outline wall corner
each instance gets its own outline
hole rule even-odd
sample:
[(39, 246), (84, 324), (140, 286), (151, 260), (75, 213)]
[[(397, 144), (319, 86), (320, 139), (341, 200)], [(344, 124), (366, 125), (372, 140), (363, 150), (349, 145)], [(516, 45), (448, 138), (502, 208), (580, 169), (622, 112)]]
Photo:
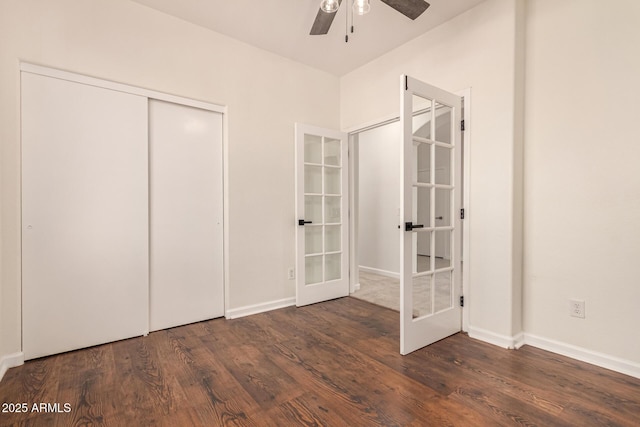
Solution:
[(525, 77), (525, 63), (526, 31), (525, 0), (516, 0), (514, 14), (514, 45), (513, 110), (513, 142), (512, 175), (512, 209), (511, 276), (511, 335), (517, 335), (523, 331), (524, 306), (523, 302), (524, 226), (524, 133)]

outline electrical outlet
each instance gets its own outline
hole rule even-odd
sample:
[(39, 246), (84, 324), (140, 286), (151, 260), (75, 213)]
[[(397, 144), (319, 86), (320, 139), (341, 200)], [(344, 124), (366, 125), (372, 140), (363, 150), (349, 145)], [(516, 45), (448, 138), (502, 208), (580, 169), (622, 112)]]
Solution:
[(295, 269), (292, 267), (288, 269), (288, 279), (291, 280), (295, 279)]
[(585, 300), (571, 299), (569, 301), (569, 313), (571, 317), (585, 318)]

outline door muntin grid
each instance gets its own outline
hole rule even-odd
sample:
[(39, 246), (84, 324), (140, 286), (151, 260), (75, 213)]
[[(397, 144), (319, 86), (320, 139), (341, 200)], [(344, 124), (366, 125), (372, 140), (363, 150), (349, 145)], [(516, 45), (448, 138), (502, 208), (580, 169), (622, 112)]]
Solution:
[(413, 202), (412, 223), (425, 226), (411, 231), (413, 253), (411, 281), (412, 320), (417, 321), (454, 308), (454, 274), (459, 274), (453, 267), (454, 232), (455, 228), (454, 207), (455, 196), (454, 175), (456, 141), (452, 140), (455, 134), (454, 123), (451, 119), (454, 108), (441, 102), (414, 94), (412, 98), (413, 124), (412, 128), (413, 132), (412, 192)]
[(342, 264), (343, 243), (342, 238), (342, 220), (344, 205), (342, 190), (343, 186), (343, 142), (339, 139), (304, 133), (304, 172), (305, 176), (304, 191), (304, 219), (312, 222), (305, 225), (305, 285), (310, 286), (341, 279), (343, 275)]

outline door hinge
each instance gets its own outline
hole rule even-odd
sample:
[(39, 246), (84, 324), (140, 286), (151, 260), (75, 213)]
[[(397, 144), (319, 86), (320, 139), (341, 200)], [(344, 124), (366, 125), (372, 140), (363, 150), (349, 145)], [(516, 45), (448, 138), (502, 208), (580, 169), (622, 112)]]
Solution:
[(460, 126), (461, 131), (465, 131), (465, 120), (463, 120), (465, 119), (461, 120), (461, 128)]
[(409, 90), (408, 89), (408, 78), (406, 74), (405, 76), (405, 91)]
[(462, 208), (460, 210), (460, 219), (465, 219), (465, 210), (466, 209)]
[(464, 296), (461, 295), (459, 299), (460, 307), (464, 307)]

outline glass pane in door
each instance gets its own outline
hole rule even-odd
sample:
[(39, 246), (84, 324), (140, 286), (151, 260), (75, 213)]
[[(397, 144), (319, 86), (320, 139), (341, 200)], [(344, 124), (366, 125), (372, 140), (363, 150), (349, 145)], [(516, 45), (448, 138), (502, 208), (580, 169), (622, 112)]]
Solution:
[(317, 255), (315, 256), (307, 256), (305, 259), (305, 284), (309, 285), (323, 282), (323, 255)]
[(435, 227), (447, 227), (451, 225), (451, 211), (450, 207), (451, 197), (452, 190), (448, 189), (444, 189), (436, 188), (435, 191)]
[(441, 311), (453, 307), (452, 271), (446, 271), (448, 272), (437, 273), (434, 280), (435, 296), (434, 308), (435, 312)]
[(329, 254), (325, 256), (325, 281), (336, 280), (341, 278), (341, 256), (340, 252), (335, 254)]
[(304, 134), (304, 163), (322, 164), (322, 137), (316, 135)]
[(435, 135), (435, 141), (451, 144), (452, 140), (451, 137), (452, 133), (451, 118), (451, 107), (445, 105), (437, 102), (436, 103)]
[(415, 95), (413, 95), (413, 118), (412, 129), (413, 135), (422, 138), (431, 139), (431, 114), (432, 100)]
[(304, 186), (304, 190), (305, 194), (318, 194), (322, 193), (322, 166), (304, 165)]
[(435, 268), (440, 269), (444, 268), (451, 267), (451, 241), (453, 232), (449, 230), (437, 230), (434, 232), (435, 236), (434, 238), (435, 242)]
[(304, 230), (305, 234), (305, 254), (317, 254), (322, 253), (323, 249), (322, 230), (322, 226), (306, 225)]
[(341, 169), (337, 168), (325, 167), (325, 194), (340, 195), (341, 191)]
[(339, 166), (341, 165), (341, 141), (337, 139), (325, 138), (324, 155), (324, 165)]
[(435, 146), (435, 164), (436, 168), (435, 173), (435, 184), (451, 185), (452, 181), (452, 177), (451, 158), (451, 153), (452, 149), (450, 148), (439, 146)]
[(325, 228), (325, 252), (336, 252), (341, 251), (341, 225), (326, 225)]
[(431, 144), (416, 142), (418, 143), (414, 143), (414, 155), (417, 160), (417, 183), (431, 183)]
[(340, 223), (341, 217), (341, 197), (337, 196), (325, 196), (325, 224), (335, 224)]
[(431, 270), (430, 256), (431, 250), (431, 239), (432, 233), (428, 231), (424, 232), (414, 232), (414, 238), (416, 241), (416, 257), (414, 261), (414, 266), (413, 271), (416, 273), (426, 272)]
[(413, 192), (414, 207), (415, 211), (414, 220), (414, 224), (420, 224), (427, 228), (432, 226), (431, 221), (431, 193), (432, 189), (428, 187), (414, 187)]
[(314, 224), (322, 224), (322, 196), (310, 195), (304, 195), (305, 203), (305, 220), (310, 221)]
[(413, 304), (412, 311), (412, 318), (417, 318), (429, 315), (433, 312), (432, 307), (432, 275), (425, 275), (423, 276), (414, 277), (412, 282), (412, 300)]

